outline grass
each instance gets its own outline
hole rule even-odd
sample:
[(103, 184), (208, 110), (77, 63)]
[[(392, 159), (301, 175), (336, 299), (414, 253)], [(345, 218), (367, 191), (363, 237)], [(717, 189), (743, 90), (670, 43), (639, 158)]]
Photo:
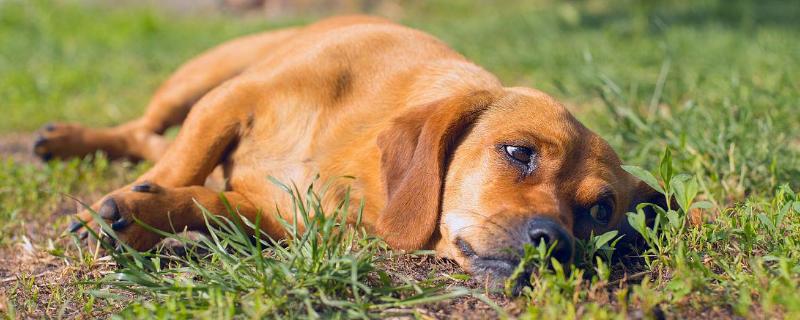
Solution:
[[(131, 250), (113, 254), (113, 259), (123, 268), (99, 280), (98, 284), (129, 291), (147, 300), (133, 304), (121, 313), (122, 317), (149, 318), (160, 315), (183, 318), (231, 318), (238, 315), (254, 318), (367, 318), (391, 315), (393, 309), (469, 295), (469, 291), (463, 288), (444, 289), (435, 279), (419, 282), (403, 279), (403, 274), (392, 274), (376, 267), (389, 252), (383, 242), (364, 233), (358, 225), (348, 226), (346, 216), (350, 205), (348, 196), (331, 212), (325, 212), (320, 202), (322, 196), (313, 185), (303, 192), (286, 185), (281, 185), (291, 196), (295, 205), (294, 214), (306, 227), (301, 231), (294, 222), (282, 221), (285, 230), (295, 240), (289, 241), (272, 239), (264, 232), (256, 233), (255, 242), (246, 230), (253, 230), (257, 222), (227, 220), (203, 209), (210, 231), (209, 236), (194, 240), (180, 235), (161, 233), (177, 238), (183, 246), (190, 248), (186, 254), (141, 253)], [(96, 294), (113, 298), (113, 290), (102, 289)], [(478, 292), (476, 297), (486, 300)]]
[[(70, 240), (58, 236), (68, 220), (52, 213), (75, 211), (65, 193), (88, 201), (131, 179), (147, 167), (102, 160), (38, 163), (15, 153), (0, 161), (0, 314), (6, 317), (92, 317), (116, 314), (122, 317), (252, 317), (260, 310), (280, 310), (288, 317), (339, 317), (386, 316), (392, 312), (430, 316), (494, 314), (480, 299), (495, 301), (510, 315), (528, 318), (619, 318), (640, 316), (794, 318), (800, 316), (800, 137), (798, 108), (800, 103), (800, 42), (800, 7), (787, 2), (710, 0), (687, 2), (614, 1), (548, 2), (509, 1), (501, 5), (478, 1), (447, 0), (406, 2), (400, 21), (434, 34), (511, 85), (530, 85), (559, 97), (588, 126), (607, 139), (627, 163), (644, 168), (630, 170), (678, 197), (678, 206), (660, 214), (658, 227), (638, 229), (651, 245), (638, 269), (626, 269), (604, 258), (614, 243), (609, 235), (587, 241), (579, 269), (542, 267), (519, 298), (509, 299), (490, 293), (446, 263), (426, 256), (396, 256), (382, 249), (380, 242), (354, 230), (318, 233), (327, 245), (311, 250), (315, 241), (296, 241), (274, 246), (267, 238), (255, 243), (243, 240), (239, 227), (222, 228), (215, 239), (192, 240), (197, 250), (184, 257), (122, 254), (113, 261), (80, 254)], [(160, 82), (183, 61), (215, 43), (242, 34), (316, 18), (307, 16), (277, 21), (212, 13), (176, 13), (148, 7), (115, 7), (37, 0), (0, 2), (0, 101), (3, 113), (0, 136), (31, 131), (53, 119), (105, 126), (136, 117)], [(545, 248), (530, 248), (524, 260), (543, 265)], [(313, 202), (315, 193), (294, 193), (297, 198)], [(335, 218), (317, 222), (320, 228), (337, 224)], [(465, 299), (479, 302), (464, 308)]]

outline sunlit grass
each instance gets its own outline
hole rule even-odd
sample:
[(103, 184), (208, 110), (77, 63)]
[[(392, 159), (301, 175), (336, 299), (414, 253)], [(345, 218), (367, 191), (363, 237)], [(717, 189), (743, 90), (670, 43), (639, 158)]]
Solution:
[[(545, 267), (546, 251), (531, 247), (523, 260), (540, 266), (509, 312), (532, 318), (618, 318), (666, 315), (685, 317), (702, 315), (794, 318), (800, 316), (800, 197), (800, 132), (799, 95), (800, 6), (780, 1), (711, 1), (690, 2), (610, 1), (553, 2), (545, 1), (510, 1), (499, 4), (477, 1), (448, 0), (407, 2), (400, 21), (434, 34), (509, 84), (531, 86), (559, 97), (586, 125), (608, 140), (626, 163), (643, 168), (633, 171), (678, 197), (677, 206), (661, 212), (658, 226), (638, 226), (649, 246), (638, 265), (627, 269), (610, 257), (616, 236), (608, 233), (580, 243), (577, 266)], [(218, 221), (214, 237), (184, 241), (196, 250), (182, 257), (162, 253), (118, 254), (119, 270), (109, 266), (112, 262), (80, 254), (58, 236), (68, 220), (51, 215), (55, 211), (69, 211), (68, 194), (88, 202), (137, 176), (147, 165), (114, 164), (102, 159), (43, 164), (0, 159), (0, 248), (10, 256), (27, 256), (38, 251), (39, 264), (26, 260), (26, 266), (60, 265), (55, 273), (45, 267), (12, 275), (0, 265), (0, 274), (15, 280), (0, 283), (0, 314), (33, 317), (98, 317), (121, 311), (124, 317), (246, 317), (265, 310), (281, 310), (283, 316), (384, 316), (415, 296), (435, 299), (484, 291), (454, 289), (436, 275), (418, 283), (394, 274), (382, 278), (380, 265), (396, 259), (381, 243), (350, 226), (337, 233), (317, 232), (329, 242), (314, 254), (309, 242), (252, 241), (231, 221)], [(253, 17), (213, 14), (174, 14), (152, 8), (35, 0), (0, 2), (0, 132), (28, 132), (53, 119), (100, 125), (119, 123), (137, 116), (158, 84), (183, 61), (224, 39), (290, 23)], [(341, 226), (336, 217), (315, 221), (319, 228)], [(306, 202), (313, 194), (292, 192)], [(315, 268), (330, 278), (323, 279), (308, 270)], [(299, 232), (298, 239), (308, 239), (312, 233)], [(642, 218), (637, 212), (630, 217), (635, 224)], [(672, 150), (667, 162), (664, 149)]]
[[(121, 268), (96, 282), (103, 288), (97, 294), (103, 297), (114, 297), (114, 289), (132, 291), (138, 301), (123, 310), (122, 315), (146, 319), (163, 313), (180, 318), (210, 317), (223, 319), (244, 316), (250, 318), (368, 318), (393, 314), (391, 310), (471, 295), (491, 303), (478, 292), (456, 287), (446, 289), (434, 279), (423, 282), (414, 282), (403, 279), (403, 275), (391, 274), (375, 267), (380, 261), (391, 257), (391, 253), (382, 241), (366, 234), (359, 224), (347, 224), (349, 214), (356, 211), (359, 216), (355, 221), (360, 221), (361, 207), (352, 211), (348, 192), (336, 208), (324, 208), (321, 203), (326, 187), (312, 185), (302, 192), (297, 187), (279, 183), (295, 203), (289, 216), (296, 217), (293, 221), (279, 219), (289, 239), (274, 239), (264, 232), (254, 232), (257, 222), (225, 218), (223, 213), (210, 212), (200, 205), (210, 231), (208, 235), (197, 240), (176, 234), (150, 229), (165, 236), (177, 239), (180, 246), (187, 249), (186, 254), (141, 253), (126, 247), (117, 252), (108, 242), (103, 244)], [(235, 208), (228, 206), (228, 216), (238, 217)], [(105, 224), (104, 232), (115, 238), (114, 232)]]

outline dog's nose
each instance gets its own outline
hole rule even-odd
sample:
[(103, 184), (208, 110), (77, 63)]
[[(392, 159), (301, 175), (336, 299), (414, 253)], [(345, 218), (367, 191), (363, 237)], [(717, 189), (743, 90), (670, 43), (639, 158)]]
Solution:
[(547, 247), (553, 246), (552, 256), (562, 263), (568, 263), (572, 260), (574, 245), (571, 237), (562, 226), (552, 219), (548, 218), (535, 218), (530, 221), (528, 232), (532, 245), (537, 246), (543, 241)]

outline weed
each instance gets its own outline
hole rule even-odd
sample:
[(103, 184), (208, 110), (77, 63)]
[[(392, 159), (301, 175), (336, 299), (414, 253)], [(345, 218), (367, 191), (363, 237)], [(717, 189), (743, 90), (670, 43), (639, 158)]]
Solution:
[[(294, 204), (291, 221), (283, 220), (279, 212), (274, 212), (290, 239), (274, 239), (262, 231), (255, 232), (258, 223), (239, 219), (228, 219), (218, 213), (209, 212), (199, 204), (209, 229), (208, 237), (195, 240), (176, 234), (160, 232), (165, 236), (179, 239), (181, 246), (189, 248), (184, 256), (168, 255), (161, 252), (141, 253), (126, 247), (120, 252), (106, 242), (106, 249), (112, 250), (114, 259), (121, 268), (95, 283), (105, 287), (128, 290), (141, 297), (149, 297), (145, 302), (137, 302), (123, 310), (122, 316), (149, 317), (166, 313), (181, 318), (207, 317), (232, 318), (239, 315), (258, 318), (367, 318), (377, 316), (388, 309), (405, 308), (419, 304), (435, 302), (471, 294), (469, 290), (462, 288), (445, 289), (433, 281), (418, 283), (403, 280), (374, 266), (387, 256), (387, 246), (378, 239), (367, 235), (360, 226), (347, 224), (351, 208), (348, 192), (336, 208), (323, 208), (320, 201), (326, 189), (324, 185), (318, 191), (313, 184), (303, 192), (292, 186), (279, 184), (290, 196)], [(114, 290), (98, 289), (98, 297), (111, 297)], [(235, 209), (229, 207), (229, 217), (239, 217)], [(113, 231), (106, 226), (104, 230), (113, 237)]]

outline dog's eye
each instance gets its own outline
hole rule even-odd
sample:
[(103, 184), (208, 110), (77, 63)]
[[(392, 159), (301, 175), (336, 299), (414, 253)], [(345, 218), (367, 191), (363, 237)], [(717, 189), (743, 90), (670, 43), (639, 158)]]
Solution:
[(507, 155), (512, 159), (521, 163), (522, 164), (526, 165), (530, 164), (531, 160), (533, 156), (533, 151), (529, 148), (517, 146), (507, 145), (503, 147)]
[(610, 221), (612, 214), (612, 209), (611, 205), (606, 202), (600, 202), (595, 204), (589, 209), (589, 213), (594, 220), (602, 224), (606, 224)]

